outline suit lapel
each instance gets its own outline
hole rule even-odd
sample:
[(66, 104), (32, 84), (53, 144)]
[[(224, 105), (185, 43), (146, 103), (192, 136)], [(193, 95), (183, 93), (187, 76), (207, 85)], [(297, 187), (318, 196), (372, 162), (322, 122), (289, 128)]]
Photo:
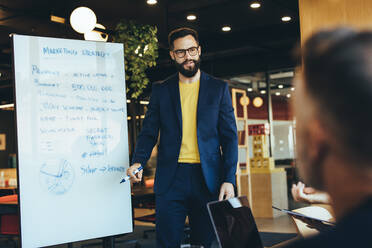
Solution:
[[(173, 104), (178, 120), (180, 128), (181, 131), (182, 129), (182, 112), (180, 100), (179, 83), (179, 81), (178, 72), (175, 76), (170, 79), (168, 89), (169, 89)], [(202, 100), (206, 99), (206, 97), (208, 90), (208, 75), (201, 71), (200, 83), (198, 99), (197, 110), (197, 124), (198, 126), (198, 122), (200, 113), (200, 107), (203, 105), (204, 101)]]
[(203, 72), (201, 71), (200, 83), (198, 100), (197, 109), (197, 127), (199, 123), (199, 116), (201, 111), (200, 110), (201, 107), (204, 103), (204, 101), (206, 98), (208, 90), (208, 79), (207, 75)]
[(169, 83), (169, 87), (170, 93), (173, 103), (172, 105), (174, 106), (178, 120), (180, 128), (181, 131), (182, 129), (182, 113), (180, 100), (179, 83), (179, 79), (178, 74), (177, 72), (176, 76), (172, 77)]

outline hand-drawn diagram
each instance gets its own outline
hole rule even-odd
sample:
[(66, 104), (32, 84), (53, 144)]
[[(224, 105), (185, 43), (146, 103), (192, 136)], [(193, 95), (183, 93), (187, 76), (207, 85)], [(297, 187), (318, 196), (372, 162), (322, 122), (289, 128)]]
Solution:
[(49, 160), (43, 163), (40, 169), (40, 182), (42, 187), (52, 194), (59, 195), (65, 194), (72, 186), (74, 181), (75, 176), (73, 168), (69, 162), (64, 159), (56, 159), (54, 160)]

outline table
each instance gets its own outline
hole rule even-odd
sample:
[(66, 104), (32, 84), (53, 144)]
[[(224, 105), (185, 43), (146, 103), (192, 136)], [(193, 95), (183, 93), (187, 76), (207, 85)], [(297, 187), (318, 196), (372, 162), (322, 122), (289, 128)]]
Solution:
[(16, 194), (18, 192), (18, 188), (16, 187), (11, 187), (7, 186), (9, 187), (0, 187), (0, 197), (3, 196), (7, 195)]
[(151, 208), (151, 209), (155, 208), (155, 194), (153, 188), (146, 188), (145, 186), (141, 185), (136, 185), (132, 186), (132, 202), (133, 208)]
[(7, 214), (18, 214), (18, 201), (14, 201), (10, 202), (0, 202), (0, 215)]

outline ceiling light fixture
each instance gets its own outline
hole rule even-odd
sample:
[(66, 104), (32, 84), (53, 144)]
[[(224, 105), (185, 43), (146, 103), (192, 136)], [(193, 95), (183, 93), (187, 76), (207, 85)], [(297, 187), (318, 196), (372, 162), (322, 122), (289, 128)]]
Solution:
[(3, 109), (10, 108), (14, 107), (14, 104), (3, 104), (5, 105), (0, 105), (0, 109)]
[(157, 4), (157, 0), (147, 0), (147, 4), (152, 5), (153, 5)]
[(289, 98), (291, 97), (291, 94), (287, 94), (286, 97)]
[(276, 92), (275, 94), (276, 96), (280, 96), (281, 93), (280, 92)]
[(252, 2), (254, 3), (251, 3), (250, 7), (254, 9), (260, 8), (261, 6), (261, 4), (257, 2)]
[(76, 32), (84, 34), (93, 30), (96, 24), (97, 19), (95, 13), (90, 9), (86, 7), (79, 7), (75, 9), (74, 9), (70, 16), (70, 23), (72, 27)]
[(289, 22), (291, 19), (291, 17), (289, 16), (284, 16), (280, 19), (284, 22)]
[(278, 88), (281, 89), (285, 86), (282, 85), (278, 85)]
[(192, 14), (191, 14), (187, 16), (187, 20), (192, 21), (196, 20), (197, 19), (196, 15)]
[(223, 28), (222, 26), (222, 31), (227, 32), (231, 31), (231, 27), (229, 26), (224, 26)]
[(50, 20), (53, 22), (64, 24), (65, 24), (65, 18), (56, 16), (54, 15), (50, 15)]
[(293, 71), (290, 71), (286, 72), (281, 72), (270, 74), (270, 79), (277, 79), (286, 78), (290, 78), (294, 77), (294, 73)]
[(293, 87), (292, 86), (291, 91), (295, 91), (295, 88)]
[(248, 92), (252, 92), (253, 90), (253, 88), (248, 88), (247, 90)]
[(261, 107), (263, 104), (263, 99), (260, 97), (255, 97), (253, 100), (253, 106), (257, 108)]
[(261, 90), (260, 93), (262, 94), (266, 94), (266, 90)]

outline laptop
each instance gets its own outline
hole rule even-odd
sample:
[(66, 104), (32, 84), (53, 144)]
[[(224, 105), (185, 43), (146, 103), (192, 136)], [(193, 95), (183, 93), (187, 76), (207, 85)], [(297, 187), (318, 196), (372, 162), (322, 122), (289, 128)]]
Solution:
[(263, 248), (262, 242), (246, 196), (242, 196), (240, 197), (232, 198), (222, 201), (209, 202), (207, 206), (211, 220), (212, 221), (217, 238), (217, 240), (221, 248)]

